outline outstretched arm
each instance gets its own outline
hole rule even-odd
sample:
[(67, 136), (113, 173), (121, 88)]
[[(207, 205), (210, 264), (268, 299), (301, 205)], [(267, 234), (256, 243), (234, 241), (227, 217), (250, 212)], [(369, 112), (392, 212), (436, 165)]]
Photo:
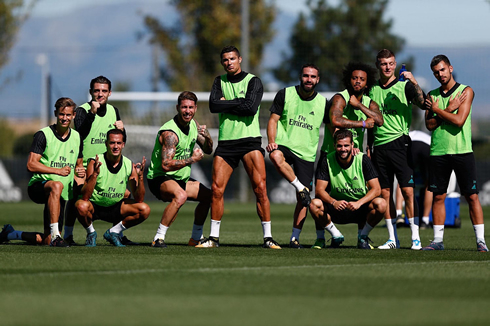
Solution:
[(277, 125), (280, 118), (280, 115), (279, 115), (275, 113), (271, 113), (268, 123), (267, 130), (268, 144), (266, 148), (267, 152), (269, 152), (269, 153), (278, 148), (278, 146), (275, 142), (277, 134)]

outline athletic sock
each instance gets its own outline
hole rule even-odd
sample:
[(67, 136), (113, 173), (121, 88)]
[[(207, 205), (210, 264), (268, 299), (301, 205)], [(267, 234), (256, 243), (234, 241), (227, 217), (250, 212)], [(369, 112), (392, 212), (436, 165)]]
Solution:
[(53, 240), (58, 236), (60, 235), (59, 230), (58, 223), (51, 223), (50, 225), (51, 239)]
[(263, 231), (263, 237), (266, 238), (270, 238), (272, 237), (271, 232), (271, 221), (263, 221), (261, 222)]
[(7, 235), (7, 239), (10, 240), (22, 240), (22, 235), (23, 231), (14, 231), (12, 232)]
[(211, 219), (211, 224), (210, 237), (219, 238), (220, 231), (220, 227), (221, 221)]
[(123, 224), (122, 221), (120, 222), (111, 228), (109, 230), (110, 233), (115, 233), (120, 234), (121, 238), (122, 236), (122, 232), (127, 229), (126, 228)]
[(372, 226), (371, 226), (366, 222), (362, 230), (361, 231), (360, 235), (363, 236), (365, 236), (369, 235), (369, 234), (373, 228)]
[(154, 241), (158, 240), (156, 239), (161, 239), (165, 240), (166, 233), (169, 227), (166, 226), (160, 223), (159, 227), (156, 234), (154, 238)]
[(422, 216), (422, 221), (427, 225), (429, 225), (430, 221), (430, 220), (429, 216), (424, 216), (423, 218)]
[(302, 191), (305, 187), (306, 188), (298, 179), (297, 177), (291, 182), (289, 183), (294, 186), (298, 192)]
[(391, 222), (395, 220), (393, 219), (386, 219), (386, 225), (389, 235), (389, 240), (396, 241), (394, 226), (394, 223)]
[(86, 228), (85, 228), (87, 232), (87, 234), (95, 232), (95, 230), (93, 226), (93, 223), (91, 224)]
[(484, 236), (484, 224), (479, 224), (477, 225), (473, 225), (474, 230), (477, 241), (479, 240), (483, 240), (485, 243)]
[(415, 217), (413, 218), (409, 218), (408, 220), (410, 225), (412, 236), (412, 240), (420, 240), (419, 229), (418, 223), (419, 217)]
[(326, 226), (325, 229), (330, 233), (332, 237), (338, 237), (342, 236), (342, 233), (338, 230), (333, 222), (332, 222)]
[(198, 240), (202, 239), (203, 233), (203, 225), (199, 225), (193, 224), (193, 226), (191, 238), (198, 241)]
[(434, 225), (433, 227), (434, 237), (433, 242), (443, 242), (444, 230), (444, 225)]
[(318, 239), (325, 239), (325, 230), (323, 229), (319, 230), (316, 230), (317, 238)]
[(66, 238), (70, 236), (73, 236), (73, 232), (74, 226), (66, 226), (65, 224), (64, 231), (64, 238)]
[(295, 240), (299, 241), (300, 234), (302, 230), (297, 228), (293, 228), (292, 233), (290, 240), (291, 241)]
[(396, 211), (396, 215), (399, 216), (401, 216), (403, 211), (398, 209)]

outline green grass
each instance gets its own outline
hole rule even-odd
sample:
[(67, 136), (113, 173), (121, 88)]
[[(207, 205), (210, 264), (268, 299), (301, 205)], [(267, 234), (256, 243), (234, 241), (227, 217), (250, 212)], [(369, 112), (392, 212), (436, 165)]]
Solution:
[[(471, 325), (487, 325), (490, 318), (490, 255), (476, 252), (474, 236), (466, 206), (461, 207), (462, 229), (446, 229), (445, 236), (446, 250), (441, 252), (415, 252), (410, 250), (410, 233), (408, 228), (399, 229), (402, 249), (385, 251), (378, 250), (364, 251), (356, 249), (356, 225), (338, 226), (346, 238), (343, 249), (333, 250), (294, 249), (272, 250), (261, 249), (262, 230), (253, 205), (227, 204), (221, 228), (221, 248), (201, 250), (186, 246), (191, 232), (193, 203), (186, 204), (167, 234), (168, 248), (163, 250), (149, 247), (158, 225), (164, 205), (152, 201), (150, 218), (144, 224), (124, 232), (128, 237), (144, 245), (136, 247), (116, 248), (106, 244), (101, 235), (110, 225), (103, 222), (94, 222), (99, 235), (97, 248), (74, 247), (58, 248), (31, 246), (18, 241), (0, 246), (0, 325), (190, 325), (194, 324), (229, 325)], [(0, 204), (0, 224), (10, 223), (18, 230), (41, 231), (42, 206), (25, 202), (18, 204)], [(292, 205), (272, 205), (273, 237), (284, 247), (288, 243), (292, 225)], [(301, 236), (301, 244), (312, 245), (316, 237), (312, 220), (308, 218)], [(387, 240), (386, 228), (376, 227), (370, 236), (376, 246)], [(85, 232), (78, 223), (75, 230), (75, 240), (83, 244)], [(421, 230), (422, 245), (427, 245), (432, 237), (432, 230)], [(204, 233), (209, 234), (209, 220)]]

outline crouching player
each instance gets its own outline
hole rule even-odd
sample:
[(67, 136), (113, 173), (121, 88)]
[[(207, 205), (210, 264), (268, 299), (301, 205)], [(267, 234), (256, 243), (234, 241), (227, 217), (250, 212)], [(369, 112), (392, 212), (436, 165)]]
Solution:
[[(107, 132), (106, 145), (107, 150), (100, 160), (98, 155), (90, 159), (87, 166), (87, 179), (81, 190), (82, 196), (75, 204), (80, 222), (87, 231), (86, 246), (95, 247), (97, 235), (92, 222), (98, 219), (113, 223), (113, 227), (107, 230), (103, 235), (105, 240), (118, 247), (126, 247), (121, 241), (121, 235), (123, 231), (146, 220), (150, 213), (150, 207), (144, 202), (145, 190), (143, 178), (146, 160), (143, 156), (142, 163), (135, 164), (121, 154), (125, 144), (124, 133), (119, 129), (112, 129)], [(124, 198), (128, 182), (134, 199)]]
[[(322, 224), (332, 237), (330, 247), (337, 248), (344, 241), (344, 237), (333, 223), (343, 224), (354, 223), (358, 224), (358, 239), (357, 248), (362, 249), (373, 249), (367, 240), (370, 232), (382, 219), (387, 207), (384, 199), (378, 197), (381, 191), (377, 173), (368, 157), (364, 153), (359, 153), (355, 156), (352, 155), (352, 149), (354, 145), (352, 132), (345, 129), (340, 129), (333, 136), (335, 152), (329, 154), (320, 162), (316, 174), (316, 197), (309, 206), (313, 218), (317, 221), (318, 225)], [(331, 189), (327, 193), (327, 187)]]

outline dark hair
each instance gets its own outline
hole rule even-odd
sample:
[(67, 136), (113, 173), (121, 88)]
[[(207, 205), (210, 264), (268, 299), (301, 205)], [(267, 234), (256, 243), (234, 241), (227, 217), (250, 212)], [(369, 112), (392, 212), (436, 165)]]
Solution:
[(109, 139), (109, 135), (121, 135), (123, 136), (123, 140), (124, 144), (126, 141), (126, 132), (122, 130), (118, 129), (111, 129), (107, 132), (106, 139), (106, 143)]
[(303, 72), (304, 68), (312, 68), (317, 70), (317, 75), (320, 76), (320, 70), (316, 65), (311, 63), (306, 63), (308, 64), (304, 64), (301, 69), (300, 78)]
[(430, 67), (431, 69), (435, 66), (437, 65), (442, 61), (448, 65), (449, 66), (451, 65), (450, 61), (447, 56), (446, 56), (442, 54), (434, 56), (432, 60), (431, 59)]
[(178, 99), (178, 105), (180, 105), (183, 100), (190, 100), (197, 104), (198, 99), (194, 92), (188, 91), (183, 91), (183, 92), (179, 94)]
[(73, 107), (73, 111), (75, 111), (76, 107), (77, 107), (75, 103), (72, 99), (65, 97), (61, 97), (56, 101), (55, 106), (56, 112), (59, 112), (60, 109), (67, 107)]
[(387, 59), (385, 58), (395, 57), (395, 55), (391, 50), (385, 49), (383, 49), (379, 51), (376, 57), (376, 62), (379, 62), (380, 59), (383, 58)]
[(111, 81), (107, 78), (103, 76), (99, 76), (91, 80), (90, 85), (90, 90), (93, 90), (94, 88), (95, 83), (106, 84), (108, 84), (109, 88), (109, 92), (111, 89)]
[(220, 56), (220, 60), (221, 60), (224, 53), (235, 52), (236, 52), (237, 56), (240, 57), (241, 57), (240, 53), (237, 47), (236, 47), (232, 45), (228, 45), (230, 46), (225, 46), (221, 51)]
[(350, 62), (344, 67), (342, 80), (344, 87), (348, 89), (352, 89), (351, 80), (353, 72), (357, 70), (364, 71), (367, 75), (366, 88), (364, 92), (367, 94), (371, 88), (376, 82), (376, 78), (377, 70), (371, 66), (367, 64), (360, 62)]
[(348, 129), (345, 129), (343, 128), (336, 131), (333, 136), (334, 143), (335, 145), (338, 141), (339, 140), (346, 138), (350, 138), (350, 142), (353, 142), (353, 136), (352, 132)]

